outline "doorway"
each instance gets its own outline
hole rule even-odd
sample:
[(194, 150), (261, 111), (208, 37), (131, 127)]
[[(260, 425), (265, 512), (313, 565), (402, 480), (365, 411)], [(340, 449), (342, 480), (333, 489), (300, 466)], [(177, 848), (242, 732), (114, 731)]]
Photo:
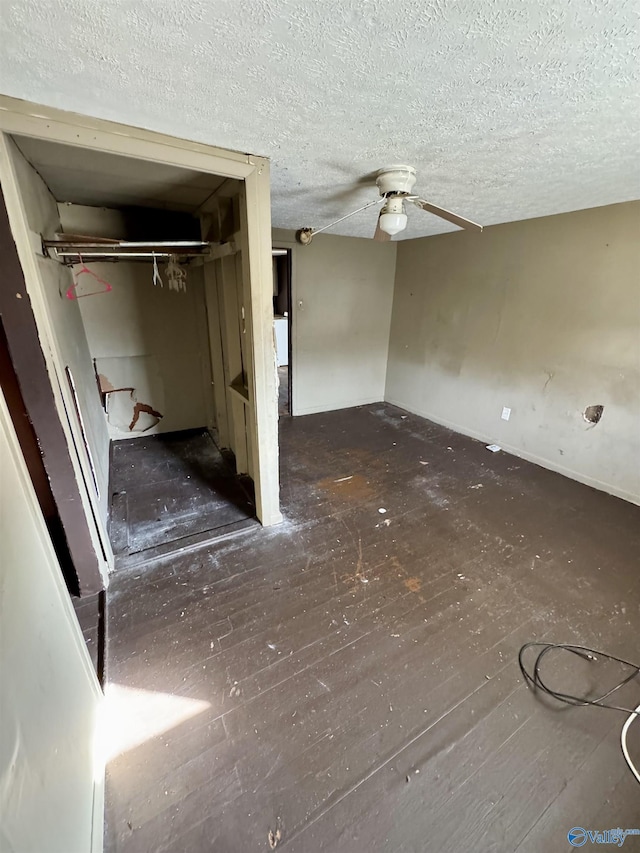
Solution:
[(292, 378), (293, 374), (292, 353), (292, 323), (293, 319), (292, 302), (292, 254), (291, 249), (274, 247), (272, 251), (274, 291), (273, 301), (274, 315), (274, 334), (276, 349), (277, 368), (279, 384), (278, 389), (278, 413), (280, 417), (292, 415), (292, 399), (293, 391)]
[[(162, 136), (86, 119), (2, 98), (0, 168), (8, 200), (9, 217), (57, 403), (83, 493), (83, 504), (98, 552), (103, 551), (103, 577), (114, 565), (114, 558), (143, 554), (152, 548), (197, 544), (214, 531), (257, 518), (265, 525), (279, 523), (275, 376), (268, 369), (272, 303), (271, 275), (263, 275), (271, 245), (268, 209), (268, 163), (260, 159), (193, 145)], [(134, 498), (123, 519), (123, 481)], [(130, 465), (128, 478), (117, 472), (120, 464)], [(118, 520), (126, 522), (127, 547)], [(122, 462), (133, 453), (137, 461)], [(146, 499), (147, 514), (139, 509)]]

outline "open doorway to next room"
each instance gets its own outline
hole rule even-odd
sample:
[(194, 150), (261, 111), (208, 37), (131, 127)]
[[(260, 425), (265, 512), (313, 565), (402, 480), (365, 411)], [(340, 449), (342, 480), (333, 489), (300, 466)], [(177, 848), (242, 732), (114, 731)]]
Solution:
[(281, 248), (272, 249), (273, 259), (274, 299), (274, 328), (279, 386), (278, 397), (278, 410), (279, 416), (292, 415), (292, 269), (291, 249)]

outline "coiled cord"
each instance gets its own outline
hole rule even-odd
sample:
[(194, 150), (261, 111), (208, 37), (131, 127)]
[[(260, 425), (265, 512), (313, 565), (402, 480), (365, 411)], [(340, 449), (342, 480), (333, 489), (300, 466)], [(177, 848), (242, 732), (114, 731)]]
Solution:
[[(631, 760), (627, 745), (627, 734), (631, 724), (640, 714), (640, 705), (635, 708), (628, 708), (605, 701), (640, 674), (640, 666), (626, 660), (607, 653), (587, 647), (573, 644), (530, 642), (521, 647), (518, 657), (520, 669), (527, 685), (535, 691), (539, 691), (563, 703), (576, 706), (592, 706), (614, 710), (629, 714), (621, 733), (621, 745), (623, 754), (631, 771), (638, 782), (640, 782), (640, 773)], [(543, 659), (552, 651), (565, 651), (589, 661), (609, 660), (630, 668), (632, 672), (597, 698), (575, 695), (551, 688), (542, 678), (541, 667)], [(524, 662), (525, 652), (531, 648), (539, 648), (531, 673), (527, 669)]]

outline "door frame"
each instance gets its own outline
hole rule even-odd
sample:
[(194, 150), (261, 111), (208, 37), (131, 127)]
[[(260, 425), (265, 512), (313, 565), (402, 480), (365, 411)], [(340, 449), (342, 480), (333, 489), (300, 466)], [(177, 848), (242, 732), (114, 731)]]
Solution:
[(0, 173), (12, 230), (20, 258), (59, 414), (73, 461), (83, 505), (106, 586), (108, 572), (113, 568), (113, 554), (99, 515), (95, 496), (88, 486), (92, 479), (87, 456), (74, 448), (83, 438), (66, 417), (60, 386), (64, 380), (64, 373), (44, 304), (33, 284), (35, 272), (34, 239), (23, 219), (19, 190), (6, 155), (5, 135), (16, 134), (238, 179), (244, 182), (243, 213), (246, 222), (248, 267), (247, 286), (244, 295), (247, 330), (251, 335), (249, 385), (250, 404), (247, 408), (248, 437), (254, 452), (254, 480), (257, 517), (265, 527), (280, 523), (277, 406), (277, 378), (273, 337), (270, 188), (269, 161), (265, 158), (226, 150), (142, 129), (59, 110), (0, 95), (0, 132), (3, 136), (0, 154)]
[(81, 595), (90, 594), (104, 588), (104, 578), (101, 570), (104, 559), (96, 531), (90, 523), (77, 466), (74, 462), (74, 452), (65, 429), (66, 412), (61, 410), (57, 397), (60, 393), (59, 383), (52, 381), (51, 365), (46, 361), (45, 350), (35, 319), (24, 269), (18, 254), (15, 236), (11, 229), (4, 192), (6, 186), (4, 182), (0, 191), (0, 262), (2, 266), (3, 282), (0, 291), (0, 308), (12, 372), (18, 384), (39, 453), (61, 526), (61, 536), (66, 540), (71, 564), (66, 567), (71, 589)]

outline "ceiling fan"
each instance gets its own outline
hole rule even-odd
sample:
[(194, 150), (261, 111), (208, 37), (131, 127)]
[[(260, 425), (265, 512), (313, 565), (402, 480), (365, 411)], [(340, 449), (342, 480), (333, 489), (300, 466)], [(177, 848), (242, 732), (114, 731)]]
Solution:
[(482, 226), (447, 210), (432, 204), (411, 192), (416, 181), (416, 169), (406, 165), (394, 165), (378, 170), (376, 177), (376, 184), (379, 190), (380, 198), (370, 202), (343, 217), (321, 228), (302, 228), (296, 232), (296, 240), (303, 245), (308, 245), (316, 234), (324, 231), (352, 216), (370, 207), (382, 204), (373, 240), (385, 242), (406, 228), (407, 216), (404, 204), (409, 203), (465, 229), (483, 231)]

